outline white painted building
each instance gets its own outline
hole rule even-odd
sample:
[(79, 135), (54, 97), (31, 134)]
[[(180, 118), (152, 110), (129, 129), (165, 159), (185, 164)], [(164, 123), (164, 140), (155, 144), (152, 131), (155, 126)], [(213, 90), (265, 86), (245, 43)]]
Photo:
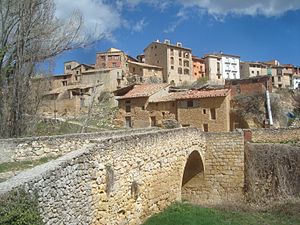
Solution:
[(294, 75), (293, 78), (293, 89), (300, 89), (300, 75)]
[(220, 53), (216, 54), (206, 54), (204, 58), (205, 60), (206, 72), (206, 76), (208, 76), (211, 84), (224, 84), (226, 79), (240, 79), (240, 56), (231, 55), (227, 54)]

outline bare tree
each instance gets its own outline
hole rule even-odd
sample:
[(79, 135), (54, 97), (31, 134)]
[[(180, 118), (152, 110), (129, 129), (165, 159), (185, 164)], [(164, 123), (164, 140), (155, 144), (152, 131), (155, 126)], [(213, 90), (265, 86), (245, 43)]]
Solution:
[(26, 128), (26, 124), (24, 115), (34, 113), (36, 101), (32, 100), (33, 90), (31, 80), (35, 72), (36, 65), (47, 59), (55, 56), (64, 51), (78, 47), (85, 41), (79, 39), (79, 32), (82, 22), (82, 18), (79, 12), (74, 12), (68, 21), (60, 21), (55, 16), (55, 6), (53, 0), (1, 0), (0, 3), (0, 137), (11, 137), (20, 135)]

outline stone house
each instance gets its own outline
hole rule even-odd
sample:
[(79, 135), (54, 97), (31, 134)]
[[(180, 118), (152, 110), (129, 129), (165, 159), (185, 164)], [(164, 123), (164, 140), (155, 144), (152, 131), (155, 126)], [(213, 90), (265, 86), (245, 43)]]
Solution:
[(240, 69), (241, 79), (246, 78), (258, 76), (263, 76), (267, 75), (271, 76), (272, 75), (271, 70), (268, 66), (267, 64), (260, 62), (240, 62)]
[(151, 65), (144, 63), (136, 62), (132, 61), (128, 61), (129, 74), (127, 76), (127, 80), (132, 82), (143, 83), (162, 83), (163, 81), (163, 68), (158, 66)]
[(96, 54), (96, 61), (95, 68), (98, 69), (113, 69), (117, 68), (122, 69), (125, 73), (128, 69), (127, 60), (127, 55), (122, 51), (118, 49), (114, 48), (110, 48), (105, 52), (100, 52)]
[(174, 93), (172, 97), (176, 100), (177, 112), (176, 117), (179, 123), (183, 126), (193, 126), (197, 127), (201, 129), (205, 132), (213, 132), (230, 131), (230, 90), (226, 89), (221, 89), (217, 90), (193, 90), (185, 92)]
[(148, 45), (144, 50), (144, 55), (145, 63), (152, 65), (158, 66), (163, 68), (163, 82), (169, 83), (173, 85), (181, 85), (185, 83), (192, 83), (196, 80), (192, 72), (192, 50), (188, 48), (183, 47), (181, 43), (177, 42), (176, 44), (171, 44), (169, 40), (165, 40), (163, 43), (159, 41), (153, 42)]
[(139, 84), (115, 91), (119, 105), (119, 111), (114, 122), (117, 126), (138, 128), (154, 126), (162, 126), (165, 120), (176, 120), (184, 126), (194, 126), (199, 128), (206, 132), (229, 131), (230, 127), (229, 114), (230, 116), (230, 92), (228, 89), (214, 90), (205, 90), (203, 91), (195, 90), (180, 92), (169, 92), (169, 84)]
[(124, 127), (140, 128), (161, 125), (162, 121), (161, 120), (165, 118), (171, 118), (175, 119), (175, 115), (171, 115), (169, 108), (166, 108), (167, 113), (163, 115), (162, 111), (156, 109), (161, 107), (162, 108), (167, 106), (162, 104), (156, 105), (155, 100), (160, 96), (164, 96), (168, 95), (169, 88), (169, 84), (138, 84), (136, 85), (132, 85), (115, 91), (116, 98), (118, 101), (119, 111), (116, 117), (115, 122), (117, 126)]

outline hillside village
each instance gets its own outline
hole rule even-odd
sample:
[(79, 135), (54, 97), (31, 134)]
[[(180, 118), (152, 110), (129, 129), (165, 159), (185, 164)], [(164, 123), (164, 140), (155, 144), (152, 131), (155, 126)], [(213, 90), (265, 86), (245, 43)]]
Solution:
[(111, 48), (104, 52), (97, 52), (95, 64), (84, 64), (74, 61), (64, 62), (64, 74), (55, 75), (36, 79), (47, 83), (46, 90), (43, 94), (43, 102), (40, 108), (40, 114), (45, 115), (59, 117), (73, 116), (86, 113), (93, 104), (102, 100), (103, 94), (109, 95), (107, 99), (111, 107), (118, 106), (119, 110), (114, 119), (114, 127), (124, 127), (141, 128), (155, 126), (165, 127), (194, 126), (199, 128), (206, 132), (230, 131), (239, 128), (253, 128), (238, 112), (234, 105), (238, 105), (235, 100), (237, 96), (251, 96), (262, 97), (262, 102), (258, 103), (263, 107), (260, 121), (255, 123), (254, 127), (268, 127), (273, 124), (271, 101), (266, 99), (272, 91), (279, 89), (295, 90), (300, 88), (300, 68), (290, 64), (282, 64), (276, 60), (265, 62), (245, 62), (241, 60), (240, 56), (228, 54), (222, 52), (206, 54), (202, 57), (195, 56), (190, 48), (185, 47), (179, 42), (172, 44), (168, 39), (162, 42), (158, 40), (149, 44), (144, 50), (143, 54), (139, 54), (136, 58), (128, 55), (123, 51), (115, 48)]

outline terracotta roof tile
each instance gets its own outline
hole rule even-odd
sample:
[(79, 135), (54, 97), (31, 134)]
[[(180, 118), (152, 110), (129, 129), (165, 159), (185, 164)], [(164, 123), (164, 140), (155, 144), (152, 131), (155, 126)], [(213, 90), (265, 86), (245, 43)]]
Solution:
[(170, 85), (168, 84), (165, 83), (161, 84), (138, 84), (133, 87), (133, 89), (128, 92), (124, 95), (123, 96), (119, 96), (117, 99), (135, 98), (142, 97), (148, 97), (152, 95), (160, 90)]
[(230, 91), (229, 89), (220, 89), (216, 90), (200, 90), (202, 91), (196, 90), (192, 90), (183, 92), (179, 92), (169, 93), (168, 95), (164, 96), (163, 96), (156, 102), (165, 102), (178, 100), (185, 99), (194, 99), (205, 98), (220, 97), (224, 97), (228, 95)]

